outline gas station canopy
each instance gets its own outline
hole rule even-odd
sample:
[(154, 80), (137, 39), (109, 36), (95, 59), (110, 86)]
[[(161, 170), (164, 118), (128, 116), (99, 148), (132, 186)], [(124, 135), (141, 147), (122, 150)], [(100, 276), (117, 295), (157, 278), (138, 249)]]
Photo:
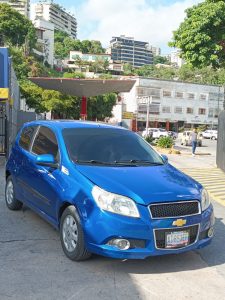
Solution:
[(59, 91), (59, 92), (73, 96), (84, 97), (88, 97), (100, 95), (112, 92), (129, 92), (135, 84), (135, 80), (114, 80), (86, 79), (56, 78), (34, 77), (29, 78), (32, 82), (45, 89), (54, 90)]

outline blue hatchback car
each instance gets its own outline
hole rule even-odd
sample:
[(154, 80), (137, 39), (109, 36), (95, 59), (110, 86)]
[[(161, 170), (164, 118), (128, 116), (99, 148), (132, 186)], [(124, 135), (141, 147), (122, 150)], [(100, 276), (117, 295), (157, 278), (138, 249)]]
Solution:
[(150, 145), (138, 135), (126, 129), (92, 122), (66, 121), (36, 121), (25, 124), (18, 134), (11, 151), (6, 167), (6, 186), (5, 193), (7, 207), (12, 210), (19, 210), (24, 203), (59, 230), (62, 246), (67, 257), (76, 261), (87, 259), (93, 253), (110, 257), (124, 259), (142, 259), (149, 256), (179, 253), (203, 247), (210, 243), (213, 235), (214, 216), (207, 192), (201, 185), (169, 164), (166, 157), (157, 153)]

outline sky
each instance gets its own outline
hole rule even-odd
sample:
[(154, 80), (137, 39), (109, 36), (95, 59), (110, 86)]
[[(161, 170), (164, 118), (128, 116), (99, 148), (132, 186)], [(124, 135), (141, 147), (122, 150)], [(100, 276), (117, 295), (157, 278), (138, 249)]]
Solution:
[[(172, 31), (176, 30), (184, 19), (185, 15), (185, 9), (203, 1), (200, 0), (54, 0), (54, 2), (58, 3), (76, 16), (78, 23), (78, 39), (89, 39), (100, 40), (104, 47), (108, 47), (111, 39), (114, 36), (127, 35), (125, 36), (133, 37), (137, 40), (148, 42), (152, 45), (162, 48), (162, 54), (169, 54), (173, 50), (167, 46), (172, 37)], [(33, 2), (38, 2), (34, 0)]]

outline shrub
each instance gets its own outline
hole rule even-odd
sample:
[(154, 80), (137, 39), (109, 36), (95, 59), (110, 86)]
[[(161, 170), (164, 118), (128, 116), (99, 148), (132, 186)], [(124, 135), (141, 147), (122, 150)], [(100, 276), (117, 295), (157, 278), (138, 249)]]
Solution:
[(157, 142), (157, 146), (161, 148), (172, 148), (173, 144), (173, 139), (169, 136), (163, 136), (162, 138), (161, 136)]
[(154, 139), (153, 138), (151, 135), (148, 135), (145, 139), (149, 144), (153, 142)]

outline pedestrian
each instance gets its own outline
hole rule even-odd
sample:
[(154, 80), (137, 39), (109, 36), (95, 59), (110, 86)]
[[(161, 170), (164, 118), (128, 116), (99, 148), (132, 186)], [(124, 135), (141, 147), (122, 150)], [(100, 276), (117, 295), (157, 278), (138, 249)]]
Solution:
[(195, 156), (195, 152), (197, 145), (197, 132), (196, 128), (193, 128), (193, 130), (191, 134), (191, 138), (192, 150), (192, 156)]

